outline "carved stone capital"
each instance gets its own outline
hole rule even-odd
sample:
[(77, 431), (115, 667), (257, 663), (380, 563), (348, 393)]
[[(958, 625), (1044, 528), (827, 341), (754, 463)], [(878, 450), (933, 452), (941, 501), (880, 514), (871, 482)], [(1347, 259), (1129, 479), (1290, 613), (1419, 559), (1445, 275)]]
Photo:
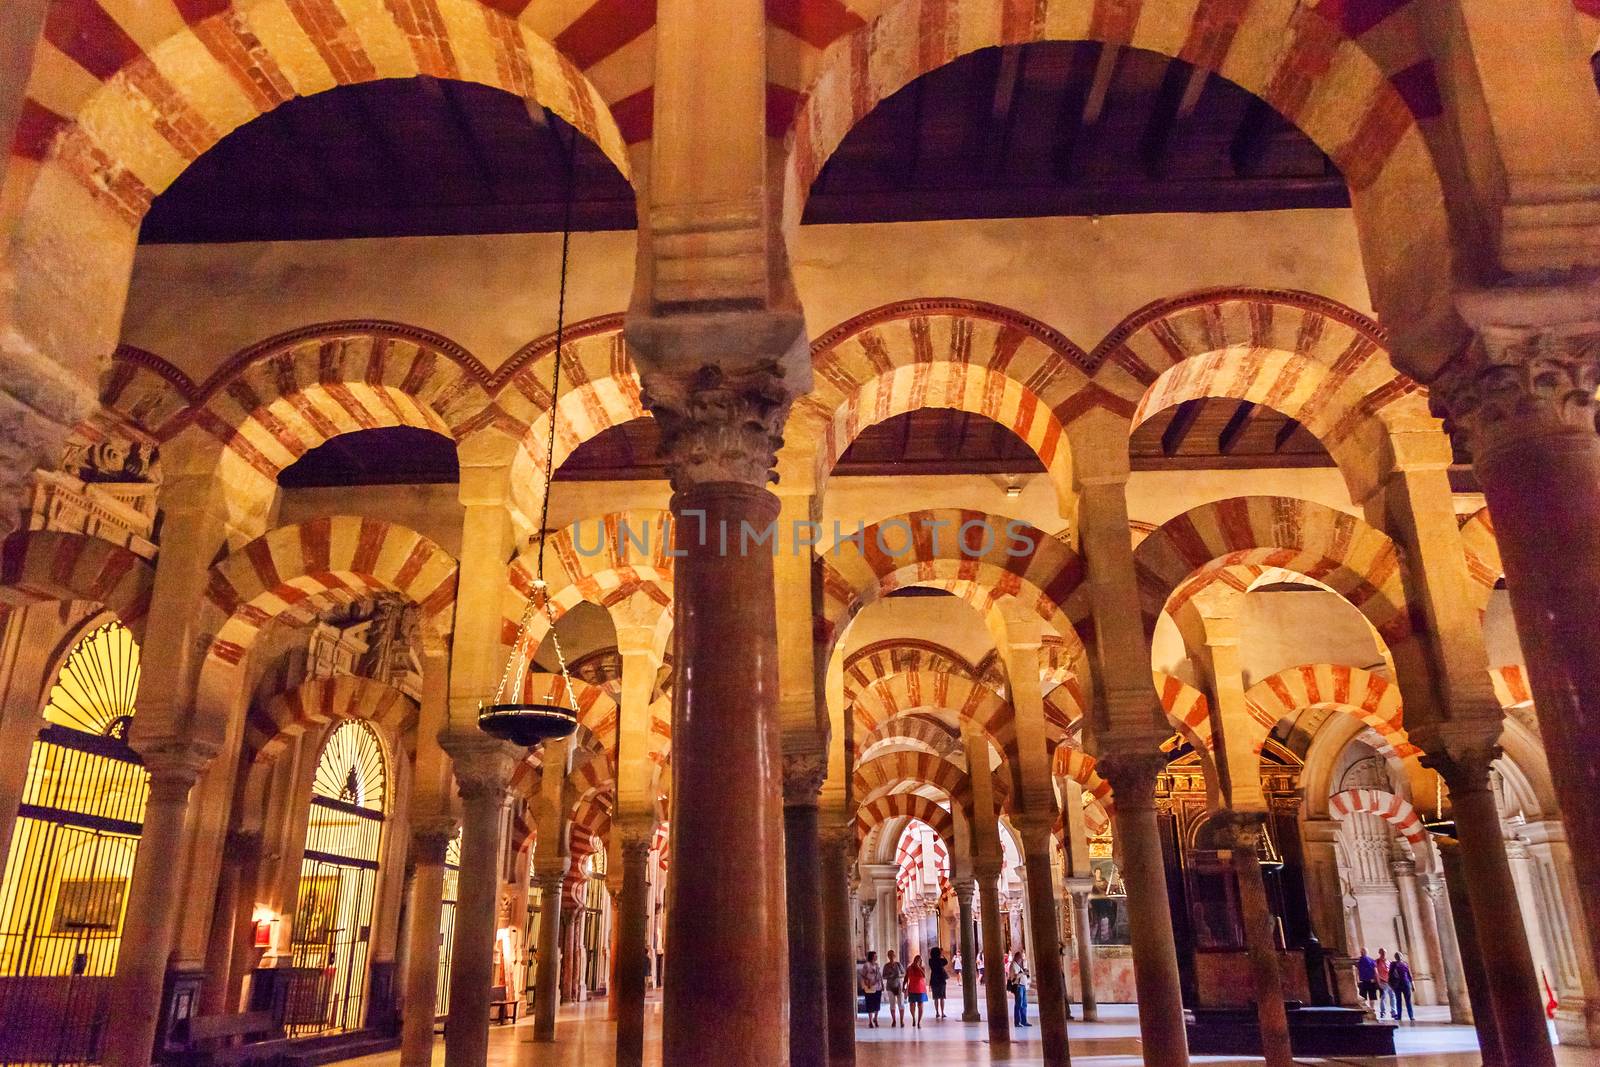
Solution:
[(1600, 386), (1600, 322), (1566, 326), (1514, 327), (1486, 326), (1429, 386), (1431, 407), (1455, 440), (1479, 460), (1508, 443), (1546, 435), (1595, 432), (1596, 391)]
[(1154, 805), (1156, 783), (1159, 775), (1166, 767), (1167, 756), (1159, 751), (1151, 752), (1106, 752), (1096, 761), (1095, 770), (1112, 788), (1114, 801), (1119, 809), (1150, 808)]
[(1265, 830), (1266, 813), (1257, 812), (1224, 812), (1215, 817), (1224, 838), (1235, 851), (1258, 852), (1261, 838)]
[(440, 745), (451, 758), (459, 795), (467, 803), (488, 801), (501, 802), (516, 766), (523, 758), (524, 750), (476, 731), (459, 731), (445, 730), (439, 737)]
[(1421, 763), (1439, 773), (1452, 797), (1458, 799), (1474, 793), (1485, 792), (1490, 788), (1490, 773), (1494, 761), (1500, 758), (1502, 751), (1499, 744), (1481, 743), (1454, 745), (1434, 751), (1425, 751), (1420, 758)]
[(217, 754), (217, 746), (189, 739), (169, 738), (142, 740), (135, 735), (131, 744), (139, 754), (150, 777), (149, 798), (153, 801), (182, 801), (187, 797), (192, 787)]
[(785, 804), (790, 806), (816, 804), (827, 773), (827, 755), (825, 751), (804, 750), (800, 751), (784, 751), (782, 755), (782, 779)]

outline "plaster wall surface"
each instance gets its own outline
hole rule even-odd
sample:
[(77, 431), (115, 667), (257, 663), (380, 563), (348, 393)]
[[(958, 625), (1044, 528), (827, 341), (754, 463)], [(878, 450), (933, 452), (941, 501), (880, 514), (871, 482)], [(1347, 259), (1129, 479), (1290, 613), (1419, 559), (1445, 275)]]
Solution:
[[(1306, 289), (1367, 311), (1370, 307), (1352, 214), (1343, 208), (1271, 212), (958, 221), (803, 227), (791, 250), (796, 282), (812, 337), (881, 304), (913, 298), (958, 297), (999, 303), (1039, 318), (1087, 351), (1127, 315), (1147, 303), (1214, 286), (1265, 286)], [(123, 327), (123, 340), (167, 358), (197, 380), (230, 355), (259, 340), (308, 324), (347, 318), (387, 318), (437, 332), (457, 342), (492, 369), (555, 325), (560, 234), (531, 234), (139, 247)], [(618, 231), (573, 235), (567, 321), (622, 311), (630, 302), (636, 235)]]

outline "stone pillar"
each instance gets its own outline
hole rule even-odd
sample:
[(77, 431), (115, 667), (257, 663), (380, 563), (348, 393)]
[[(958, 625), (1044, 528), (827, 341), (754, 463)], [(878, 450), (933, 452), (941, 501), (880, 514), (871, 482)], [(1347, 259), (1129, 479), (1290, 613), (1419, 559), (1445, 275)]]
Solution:
[(1470, 1025), (1474, 1020), (1472, 1006), (1469, 999), (1462, 955), (1457, 938), (1457, 926), (1452, 916), (1450, 902), (1442, 874), (1434, 874), (1422, 881), (1422, 887), (1431, 907), (1432, 925), (1438, 936), (1439, 952), (1437, 957), (1442, 975), (1452, 1023)]
[(493, 977), (503, 808), (506, 802), (506, 789), (521, 750), (475, 732), (459, 734), (447, 732), (440, 737), (441, 744), (451, 757), (462, 806), (461, 862), (451, 963), (449, 1015), (446, 1030), (446, 1067), (484, 1067), (487, 1059), (490, 1000)]
[(1485, 1067), (1515, 1067), (1517, 1060), (1509, 1059), (1499, 1031), (1477, 924), (1467, 890), (1460, 845), (1455, 839), (1437, 839), (1445, 873), (1445, 882), (1462, 964), (1462, 970)]
[(228, 833), (225, 842), (205, 962), (206, 981), (201, 990), (199, 1012), (204, 1015), (212, 1016), (237, 1010), (237, 1002), (230, 999), (230, 991), (237, 985), (232, 971), (241, 916), (240, 901), (248, 886), (252, 893), (255, 887), (246, 881), (249, 873), (257, 869), (260, 846), (260, 833), (234, 830)]
[(212, 748), (179, 741), (144, 744), (139, 750), (149, 777), (149, 791), (141, 836), (132, 871), (117, 970), (111, 988), (108, 1018), (117, 1022), (106, 1030), (103, 1060), (107, 1067), (148, 1067), (153, 1055), (174, 928), (181, 899), (179, 889), (182, 865), (174, 860), (182, 854), (190, 790), (216, 753)]
[(795, 1067), (825, 1067), (829, 1057), (829, 1034), (824, 914), (819, 827), (818, 793), (826, 770), (825, 752), (799, 758), (786, 754), (784, 772), (784, 825), (789, 963), (790, 1063)]
[(1243, 922), (1254, 989), (1262, 1052), (1268, 1067), (1292, 1067), (1293, 1061), (1273, 920), (1259, 863), (1259, 842), (1265, 816), (1258, 813), (1234, 813), (1231, 819), (1231, 858), (1239, 890)]
[(1006, 958), (1001, 932), (1001, 917), (998, 884), (999, 870), (990, 868), (975, 870), (980, 899), (980, 919), (983, 931), (983, 949), (985, 976), (985, 994), (989, 1039), (992, 1045), (1007, 1045), (1010, 1040), (1010, 1010), (1005, 985)]
[(547, 869), (536, 872), (535, 883), (541, 892), (538, 944), (539, 957), (535, 988), (534, 1041), (546, 1043), (554, 1042), (556, 1033), (556, 1019), (560, 996), (561, 954), (561, 916), (560, 899), (565, 873), (559, 868)]
[[(1591, 802), (1600, 779), (1600, 767), (1590, 756), (1590, 741), (1600, 729), (1600, 644), (1594, 640), (1594, 605), (1600, 601), (1600, 531), (1595, 501), (1600, 498), (1600, 437), (1596, 433), (1595, 392), (1600, 380), (1600, 295), (1590, 289), (1550, 289), (1528, 286), (1465, 295), (1458, 301), (1464, 317), (1479, 330), (1477, 339), (1430, 386), (1430, 395), (1456, 441), (1470, 451), (1494, 521), (1507, 586), (1553, 780), (1566, 828), (1587, 929), (1600, 931), (1600, 806)], [(1600, 960), (1593, 942), (1587, 951)]]
[(849, 1067), (855, 1063), (856, 983), (853, 929), (857, 912), (852, 906), (848, 872), (854, 832), (850, 825), (832, 827), (819, 837), (819, 891), (822, 907), (823, 936), (828, 1060), (833, 1067)]
[(962, 1021), (967, 1022), (977, 1022), (981, 1018), (978, 1007), (977, 986), (977, 963), (976, 944), (974, 935), (973, 896), (976, 887), (972, 879), (955, 882), (954, 889), (957, 897), (959, 916), (959, 948), (963, 965), (961, 978), (963, 1003)]
[(1093, 971), (1094, 954), (1089, 916), (1089, 891), (1085, 889), (1074, 889), (1071, 893), (1073, 916), (1074, 937), (1080, 974), (1080, 988), (1083, 1020), (1095, 1022), (1098, 1018), (1098, 1012)]
[(411, 854), (414, 870), (407, 910), (406, 972), (404, 976), (400, 1067), (430, 1067), (433, 1059), (437, 984), (441, 946), (441, 918), (446, 848), (454, 833), (454, 819), (441, 817), (429, 820), (419, 820), (413, 825)]
[(1447, 783), (1459, 846), (1462, 877), (1476, 930), (1493, 932), (1493, 961), (1484, 960), (1487, 992), (1502, 1047), (1516, 1056), (1507, 1060), (1523, 1067), (1546, 1067), (1554, 1064), (1542, 995), (1508, 859), (1499, 814), (1489, 778), (1491, 763), (1501, 754), (1497, 745), (1470, 748), (1461, 747), (1446, 755), (1425, 754), (1423, 761), (1437, 769)]
[(1031, 967), (1038, 988), (1034, 991), (1043, 1047), (1043, 1060), (1047, 1067), (1064, 1067), (1071, 1062), (1066, 1012), (1067, 998), (1059, 931), (1057, 927), (1050, 847), (1051, 823), (1037, 819), (1019, 820), (1018, 827), (1025, 853), (1026, 898), (1032, 942)]
[(1424, 906), (1415, 861), (1409, 858), (1397, 857), (1392, 862), (1392, 869), (1398, 890), (1403, 918), (1412, 938), (1410, 965), (1414, 973), (1415, 994), (1420, 1002), (1443, 1003), (1440, 981), (1439, 944), (1430, 909)]
[[(644, 401), (658, 420), (669, 477), (676, 557), (673, 637), (679, 682), (673, 689), (672, 874), (668, 889), (667, 934), (675, 974), (664, 990), (663, 1067), (769, 1067), (789, 1061), (788, 912), (785, 893), (773, 542), (758, 539), (775, 527), (780, 502), (768, 491), (789, 403), (809, 378), (809, 352), (801, 316), (753, 311), (630, 317), (626, 333), (639, 361)], [(718, 1040), (705, 1041), (705, 1026), (718, 1020)]]
[(653, 827), (646, 827), (612, 831), (622, 833), (621, 855), (623, 874), (614, 965), (615, 985), (611, 993), (617, 1012), (616, 1064), (620, 1067), (640, 1067), (643, 1061), (645, 1013), (648, 906), (647, 864)]
[(1188, 1061), (1187, 1038), (1179, 972), (1154, 795), (1157, 776), (1165, 765), (1165, 757), (1158, 752), (1146, 754), (1103, 753), (1096, 770), (1112, 785), (1115, 808), (1115, 831), (1127, 896), (1143, 1052), (1148, 1067), (1186, 1067)]

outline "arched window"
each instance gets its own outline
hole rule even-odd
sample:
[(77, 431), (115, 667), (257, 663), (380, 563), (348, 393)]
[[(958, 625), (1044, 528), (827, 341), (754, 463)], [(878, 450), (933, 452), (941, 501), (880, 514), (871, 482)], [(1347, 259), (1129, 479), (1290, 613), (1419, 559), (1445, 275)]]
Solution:
[(440, 1015), (447, 1014), (449, 1002), (449, 983), (452, 958), (456, 905), (458, 900), (461, 852), (461, 832), (459, 828), (447, 844), (444, 861), (443, 894), (441, 918), (439, 968), (436, 986), (436, 1012)]
[(336, 1032), (363, 1027), (375, 890), (387, 800), (387, 767), (382, 743), (369, 723), (351, 720), (335, 727), (326, 739), (315, 771), (291, 943), (291, 973), (282, 1021), (292, 1035)]
[(93, 629), (70, 653), (42, 711), (43, 725), (34, 741), (0, 891), (0, 1020), (0, 1061), (66, 1062), (91, 1060), (97, 1055), (106, 1018), (108, 989), (116, 968), (126, 902), (148, 794), (147, 774), (126, 741), (139, 680), (139, 649), (126, 627), (114, 622)]

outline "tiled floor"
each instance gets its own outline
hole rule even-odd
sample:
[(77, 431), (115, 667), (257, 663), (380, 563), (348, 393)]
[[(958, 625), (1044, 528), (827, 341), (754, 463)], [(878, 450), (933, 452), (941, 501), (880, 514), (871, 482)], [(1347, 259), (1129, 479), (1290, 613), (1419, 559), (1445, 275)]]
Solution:
[[(987, 1043), (983, 1023), (965, 1024), (954, 1018), (940, 1022), (928, 1021), (922, 1029), (857, 1028), (859, 1067), (982, 1067), (999, 1062), (1027, 1067), (1041, 1062), (1038, 1026), (1028, 1030), (1006, 1050), (996, 1051)], [(605, 1067), (614, 1061), (615, 1025), (606, 1021), (604, 1001), (563, 1007), (555, 1045), (534, 1044), (528, 1023), (492, 1028), (489, 1067)], [(1297, 1063), (1369, 1067), (1473, 1067), (1481, 1063), (1472, 1029), (1446, 1023), (1443, 1009), (1422, 1009), (1418, 1024), (1403, 1026), (1397, 1036), (1397, 1058), (1300, 1059)], [(1137, 1067), (1140, 1063), (1136, 1010), (1130, 1005), (1103, 1005), (1099, 1023), (1071, 1022), (1073, 1067)], [(660, 1001), (654, 998), (649, 1002), (645, 1056), (646, 1067), (660, 1064)], [(1600, 1067), (1600, 1049), (1558, 1048), (1557, 1061), (1563, 1067)], [(396, 1067), (397, 1052), (348, 1061), (348, 1067)], [(1195, 1064), (1227, 1065), (1261, 1064), (1260, 1060), (1196, 1056)], [(435, 1064), (443, 1063), (443, 1041), (436, 1046)]]

